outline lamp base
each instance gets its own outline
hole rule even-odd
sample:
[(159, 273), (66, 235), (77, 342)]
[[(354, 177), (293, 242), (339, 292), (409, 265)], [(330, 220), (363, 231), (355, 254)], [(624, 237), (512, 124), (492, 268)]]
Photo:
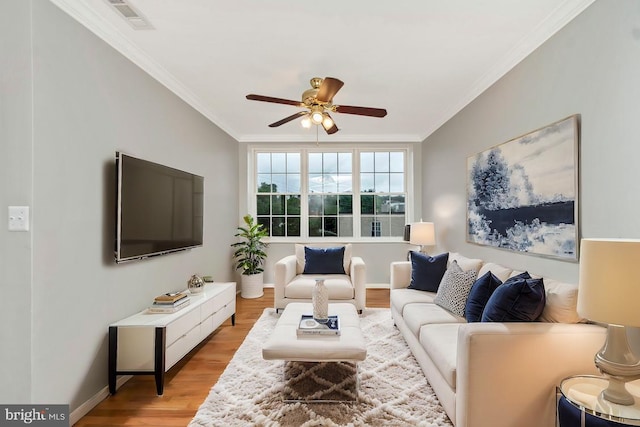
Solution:
[(606, 341), (603, 347), (595, 356), (595, 364), (602, 374), (608, 377), (610, 386), (601, 393), (601, 397), (607, 401), (621, 405), (634, 405), (634, 397), (626, 390), (625, 383), (640, 378), (640, 361), (630, 348), (627, 337), (625, 326), (609, 325), (607, 329)]

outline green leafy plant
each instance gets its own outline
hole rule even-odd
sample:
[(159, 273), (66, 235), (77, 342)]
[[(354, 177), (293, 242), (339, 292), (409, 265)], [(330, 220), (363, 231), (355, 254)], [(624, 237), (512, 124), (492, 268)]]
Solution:
[(245, 225), (237, 228), (238, 232), (235, 235), (243, 240), (230, 245), (235, 248), (234, 257), (236, 261), (236, 269), (241, 270), (243, 275), (253, 275), (258, 274), (264, 271), (262, 266), (267, 255), (264, 249), (269, 245), (261, 240), (269, 235), (262, 224), (257, 223), (251, 215), (245, 215), (243, 218)]

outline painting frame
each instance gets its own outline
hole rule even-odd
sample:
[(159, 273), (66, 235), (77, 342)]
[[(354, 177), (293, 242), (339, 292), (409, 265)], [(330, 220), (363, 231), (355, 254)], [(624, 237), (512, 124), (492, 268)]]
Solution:
[(482, 245), (524, 254), (578, 263), (580, 234), (579, 219), (579, 186), (580, 114), (575, 114), (467, 157), (466, 171), (467, 175), (466, 192), (467, 198), (466, 239), (468, 243)]

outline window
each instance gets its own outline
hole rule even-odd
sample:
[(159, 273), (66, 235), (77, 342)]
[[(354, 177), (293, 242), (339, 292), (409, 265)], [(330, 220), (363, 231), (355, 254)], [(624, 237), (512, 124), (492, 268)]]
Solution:
[(280, 152), (262, 150), (254, 149), (255, 179), (253, 183), (257, 221), (265, 226), (271, 237), (334, 238), (369, 238), (402, 237), (407, 220), (405, 209), (407, 198), (407, 149), (379, 150), (354, 149), (340, 150), (295, 149)]

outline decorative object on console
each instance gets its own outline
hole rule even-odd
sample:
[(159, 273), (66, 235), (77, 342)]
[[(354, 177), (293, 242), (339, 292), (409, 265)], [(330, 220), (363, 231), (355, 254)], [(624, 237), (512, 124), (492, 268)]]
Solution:
[(324, 283), (324, 279), (316, 279), (314, 289), (313, 287), (312, 294), (313, 318), (319, 322), (326, 322), (328, 319), (328, 301), (329, 299), (328, 290)]
[(403, 237), (403, 241), (409, 242), (410, 240), (410, 236), (411, 224), (406, 224), (404, 230)]
[(195, 274), (191, 276), (191, 277), (188, 281), (188, 289), (190, 293), (195, 294), (202, 292), (204, 289), (204, 285), (205, 283), (203, 279), (199, 276)]
[(410, 244), (420, 246), (420, 252), (424, 252), (424, 246), (434, 246), (436, 242), (435, 239), (435, 230), (434, 223), (430, 222), (424, 222), (420, 222), (411, 224), (410, 230), (409, 237)]
[(408, 288), (432, 292), (437, 292), (439, 286), (443, 276), (446, 272), (449, 255), (449, 252), (438, 255), (432, 257), (420, 252), (410, 251), (410, 258), (412, 266), (411, 271), (411, 282)]
[(578, 228), (578, 157), (579, 115), (574, 115), (467, 158), (467, 242), (570, 261), (577, 261)]
[(235, 248), (234, 255), (236, 262), (236, 269), (242, 271), (241, 280), (241, 297), (246, 298), (257, 298), (263, 296), (263, 263), (267, 256), (265, 250), (268, 245), (262, 240), (269, 235), (262, 224), (257, 223), (251, 215), (245, 215), (243, 218), (245, 226), (238, 226), (236, 236), (243, 240), (230, 245)]
[(607, 335), (605, 344), (595, 357), (595, 365), (609, 380), (609, 387), (600, 395), (608, 401), (623, 405), (632, 405), (635, 401), (625, 387), (625, 382), (640, 378), (640, 359), (630, 348), (625, 327), (640, 327), (640, 319), (638, 308), (640, 297), (640, 288), (638, 281), (637, 263), (640, 258), (640, 240), (622, 239), (583, 239), (581, 243), (581, 255), (577, 309), (579, 314), (592, 321), (607, 324)]

